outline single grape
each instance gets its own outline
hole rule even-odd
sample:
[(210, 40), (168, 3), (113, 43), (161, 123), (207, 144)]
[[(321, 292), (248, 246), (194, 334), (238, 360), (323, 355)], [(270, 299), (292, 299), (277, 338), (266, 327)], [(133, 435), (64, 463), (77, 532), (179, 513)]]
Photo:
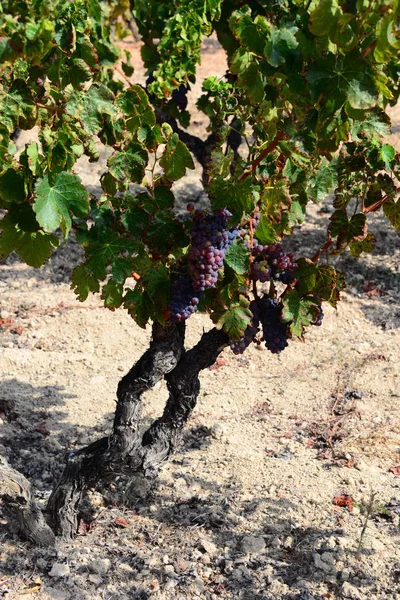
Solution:
[(317, 315), (313, 321), (312, 320), (311, 325), (317, 326), (321, 326), (324, 315), (324, 313), (321, 305), (318, 305), (317, 307), (318, 311)]

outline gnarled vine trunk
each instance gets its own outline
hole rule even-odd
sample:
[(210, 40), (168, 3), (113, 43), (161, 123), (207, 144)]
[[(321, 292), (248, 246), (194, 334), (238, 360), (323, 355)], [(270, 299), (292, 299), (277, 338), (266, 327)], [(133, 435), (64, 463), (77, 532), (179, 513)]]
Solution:
[[(104, 481), (112, 480), (121, 475), (152, 481), (157, 475), (160, 466), (176, 448), (181, 439), (184, 427), (194, 409), (200, 388), (199, 375), (201, 370), (212, 365), (228, 342), (227, 334), (214, 328), (203, 335), (198, 344), (188, 351), (184, 349), (184, 324), (169, 323), (164, 327), (154, 323), (152, 340), (150, 347), (118, 385), (117, 396), (117, 405), (112, 433), (82, 449), (69, 454), (64, 472), (49, 499), (48, 509), (54, 532), (65, 538), (73, 537), (77, 529), (77, 514), (78, 506), (86, 490)], [(153, 387), (164, 376), (170, 393), (162, 416), (153, 423), (143, 436), (140, 431), (142, 393)]]

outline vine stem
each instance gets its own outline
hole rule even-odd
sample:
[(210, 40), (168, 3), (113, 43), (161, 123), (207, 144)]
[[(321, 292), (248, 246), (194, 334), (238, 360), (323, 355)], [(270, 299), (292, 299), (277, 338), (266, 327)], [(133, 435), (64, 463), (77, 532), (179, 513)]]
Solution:
[(65, 109), (58, 107), (50, 105), (46, 105), (38, 102), (36, 102), (36, 106), (39, 108), (45, 109), (54, 112), (65, 113)]
[(267, 155), (271, 152), (276, 148), (280, 141), (282, 141), (285, 137), (284, 133), (279, 131), (276, 136), (274, 140), (261, 152), (257, 159), (254, 160), (251, 165), (249, 170), (243, 173), (239, 179), (240, 183), (246, 180), (252, 173)]

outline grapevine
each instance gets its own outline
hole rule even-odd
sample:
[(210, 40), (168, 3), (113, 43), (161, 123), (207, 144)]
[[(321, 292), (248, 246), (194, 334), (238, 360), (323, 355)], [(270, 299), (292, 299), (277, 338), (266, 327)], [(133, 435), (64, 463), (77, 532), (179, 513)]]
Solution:
[[(290, 0), (279, 2), (224, 0), (200, 1), (110, 0), (51, 0), (46, 3), (3, 0), (0, 13), (0, 260), (15, 252), (24, 263), (39, 269), (68, 237), (72, 235), (85, 254), (71, 275), (71, 288), (81, 302), (97, 293), (107, 310), (125, 309), (139, 327), (152, 326), (150, 347), (118, 384), (116, 414), (110, 434), (68, 457), (67, 468), (48, 501), (55, 531), (67, 537), (76, 534), (78, 506), (86, 489), (97, 487), (99, 481), (140, 475), (141, 480), (154, 478), (162, 462), (176, 449), (199, 394), (199, 373), (214, 364), (223, 349), (230, 346), (236, 355), (246, 351), (254, 341), (278, 356), (291, 343), (304, 339), (311, 326), (323, 326), (324, 303), (336, 309), (346, 278), (336, 267), (336, 257), (347, 252), (354, 259), (374, 251), (376, 239), (369, 229), (371, 213), (381, 212), (389, 224), (400, 231), (400, 154), (388, 140), (390, 128), (389, 108), (399, 101), (400, 47), (398, 7), (390, 2), (363, 2)], [(229, 72), (209, 75), (203, 82), (195, 104), (206, 120), (207, 136), (195, 136), (190, 126), (202, 42), (212, 34), (225, 53)], [(294, 253), (286, 250), (295, 231), (301, 236), (309, 205), (324, 202), (328, 208), (327, 226), (310, 255), (300, 243)], [(144, 433), (141, 424), (142, 395), (164, 377), (170, 394), (163, 413)], [(190, 202), (185, 213), (177, 189), (197, 160), (201, 166), (205, 204), (201, 211)], [(134, 19), (141, 38), (141, 56), (148, 81), (139, 80), (129, 52), (119, 44), (127, 34), (123, 24)], [(185, 328), (194, 313), (209, 316), (213, 325), (191, 349), (185, 347)], [(80, 160), (96, 163), (101, 189), (98, 194), (87, 188), (77, 174)], [(24, 144), (24, 132), (34, 130), (36, 137)]]

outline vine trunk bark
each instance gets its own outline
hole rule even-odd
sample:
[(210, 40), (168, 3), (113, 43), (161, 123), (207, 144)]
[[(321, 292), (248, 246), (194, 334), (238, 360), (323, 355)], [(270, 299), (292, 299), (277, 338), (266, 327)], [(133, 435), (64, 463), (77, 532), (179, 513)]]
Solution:
[[(69, 454), (64, 472), (51, 495), (48, 504), (48, 510), (54, 532), (64, 538), (71, 538), (76, 534), (78, 523), (78, 507), (86, 490), (104, 481), (114, 480), (122, 475), (141, 481), (152, 482), (157, 475), (161, 465), (177, 447), (181, 440), (184, 428), (195, 406), (200, 389), (199, 374), (201, 370), (211, 366), (228, 342), (228, 336), (215, 328), (203, 335), (197, 345), (188, 351), (184, 349), (185, 324), (168, 323), (166, 327), (155, 324), (153, 328), (153, 336), (150, 347), (117, 386), (117, 404), (112, 434)], [(163, 414), (142, 435), (140, 430), (141, 416), (141, 399), (143, 392), (153, 387), (163, 376), (166, 380), (169, 396)]]

